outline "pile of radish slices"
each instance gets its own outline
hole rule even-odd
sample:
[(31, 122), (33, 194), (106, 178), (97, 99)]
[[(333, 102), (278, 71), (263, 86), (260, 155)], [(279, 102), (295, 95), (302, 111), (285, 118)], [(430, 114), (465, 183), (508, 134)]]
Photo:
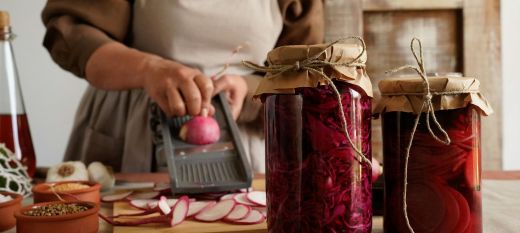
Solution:
[[(133, 207), (139, 210), (138, 212), (111, 216), (104, 216), (100, 214), (100, 217), (109, 223), (115, 226), (135, 226), (152, 223), (163, 223), (173, 227), (179, 224), (185, 220), (190, 219), (201, 222), (212, 222), (221, 221), (233, 224), (256, 224), (264, 222), (266, 218), (266, 193), (262, 191), (254, 191), (228, 194), (220, 196), (219, 200), (205, 201), (198, 201), (187, 196), (182, 196), (176, 199), (169, 199), (162, 195), (162, 191), (157, 191), (141, 193), (135, 193), (130, 191), (101, 197), (103, 202), (109, 202), (126, 201)], [(121, 221), (116, 219), (124, 217), (146, 216), (155, 214), (149, 217)]]

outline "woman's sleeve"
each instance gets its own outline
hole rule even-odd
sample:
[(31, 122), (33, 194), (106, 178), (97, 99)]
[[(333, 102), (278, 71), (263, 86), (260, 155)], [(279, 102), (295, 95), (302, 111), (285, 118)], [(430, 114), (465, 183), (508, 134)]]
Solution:
[(316, 44), (323, 43), (324, 37), (324, 23), (323, 0), (279, 0), (279, 5), (283, 19), (283, 29), (276, 45), (279, 46), (297, 44)]
[(43, 43), (44, 47), (46, 47), (54, 61), (62, 68), (71, 72), (80, 77), (84, 77), (86, 64), (91, 54), (98, 48), (107, 42), (116, 41), (123, 42), (126, 38), (128, 33), (131, 14), (131, 3), (127, 0), (48, 0), (48, 1), (42, 13), (42, 19), (47, 29)]

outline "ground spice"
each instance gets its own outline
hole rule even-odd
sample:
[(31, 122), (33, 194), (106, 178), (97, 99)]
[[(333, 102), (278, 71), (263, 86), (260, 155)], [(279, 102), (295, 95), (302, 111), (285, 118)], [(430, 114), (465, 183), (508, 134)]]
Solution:
[(79, 183), (63, 183), (65, 184), (60, 184), (56, 185), (53, 187), (54, 191), (59, 192), (63, 192), (77, 190), (89, 188), (90, 186), (85, 184)]
[(25, 215), (32, 216), (58, 216), (72, 214), (82, 212), (87, 210), (91, 208), (91, 207), (74, 203), (70, 203), (66, 204), (64, 203), (60, 203), (58, 204), (51, 204), (37, 207), (28, 211), (24, 212)]

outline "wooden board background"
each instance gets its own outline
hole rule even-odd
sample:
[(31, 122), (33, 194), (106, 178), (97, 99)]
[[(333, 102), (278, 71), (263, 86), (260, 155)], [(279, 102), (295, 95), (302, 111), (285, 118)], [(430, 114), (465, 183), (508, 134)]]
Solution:
[[(368, 47), (368, 57), (367, 68), (374, 85), (374, 90), (377, 90), (377, 81), (385, 78), (384, 71), (405, 64), (415, 64), (409, 48), (409, 43), (413, 36), (418, 37), (423, 41), (427, 72), (461, 72), (465, 76), (477, 77), (481, 83), (481, 90), (484, 96), (489, 100), (495, 111), (493, 115), (482, 118), (482, 148), (483, 170), (496, 170), (501, 169), (502, 157), (502, 110), (500, 38), (500, 0), (348, 0), (325, 0), (326, 40), (331, 41), (343, 37), (355, 35), (364, 36)], [(379, 120), (373, 120), (373, 155), (377, 158), (382, 159), (382, 144), (380, 124)], [(376, 102), (378, 97), (376, 92)]]

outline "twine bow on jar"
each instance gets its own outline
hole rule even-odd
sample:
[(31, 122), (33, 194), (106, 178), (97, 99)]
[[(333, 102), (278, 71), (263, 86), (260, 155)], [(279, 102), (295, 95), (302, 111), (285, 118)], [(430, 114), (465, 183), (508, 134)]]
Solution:
[[(451, 143), (450, 137), (438, 121), (435, 115), (435, 110), (433, 106), (432, 99), (434, 95), (443, 95), (467, 93), (467, 91), (461, 92), (456, 91), (438, 92), (432, 92), (430, 88), (430, 84), (425, 69), (422, 47), (421, 41), (417, 38), (413, 38), (410, 45), (410, 48), (417, 62), (418, 66), (409, 65), (405, 65), (386, 72), (387, 73), (395, 73), (408, 68), (417, 72), (423, 81), (424, 90), (423, 93), (410, 93), (388, 94), (382, 93), (382, 95), (423, 95), (423, 103), (416, 116), (408, 144), (406, 148), (404, 170), (403, 205), (404, 216), (408, 229), (413, 233), (415, 232), (411, 226), (408, 214), (407, 206), (408, 164), (413, 141), (423, 110), (425, 110), (425, 114), (426, 126), (431, 136), (437, 141), (447, 145)], [(430, 118), (432, 119), (436, 127), (441, 133), (443, 138), (440, 137), (431, 129)], [(419, 55), (417, 53), (414, 44), (418, 43)]]
[[(255, 71), (268, 73), (272, 74), (267, 79), (272, 79), (283, 73), (291, 71), (308, 71), (318, 75), (328, 82), (332, 88), (337, 98), (339, 114), (341, 118), (342, 128), (349, 143), (359, 157), (355, 158), (361, 163), (365, 163), (372, 167), (372, 162), (363, 154), (362, 150), (355, 146), (348, 132), (348, 127), (344, 112), (343, 104), (341, 99), (341, 95), (331, 77), (330, 77), (324, 73), (323, 68), (328, 67), (335, 67), (339, 66), (350, 67), (365, 67), (365, 63), (360, 60), (366, 51), (366, 45), (362, 38), (358, 37), (347, 37), (335, 41), (328, 44), (326, 47), (316, 54), (301, 61), (297, 61), (293, 64), (270, 64), (267, 66), (258, 65), (249, 61), (242, 61), (243, 65)], [(326, 53), (328, 49), (337, 44), (344, 42), (350, 40), (356, 40), (361, 44), (362, 48), (361, 52), (353, 59), (347, 62), (325, 61), (324, 59), (320, 59), (324, 53)]]

